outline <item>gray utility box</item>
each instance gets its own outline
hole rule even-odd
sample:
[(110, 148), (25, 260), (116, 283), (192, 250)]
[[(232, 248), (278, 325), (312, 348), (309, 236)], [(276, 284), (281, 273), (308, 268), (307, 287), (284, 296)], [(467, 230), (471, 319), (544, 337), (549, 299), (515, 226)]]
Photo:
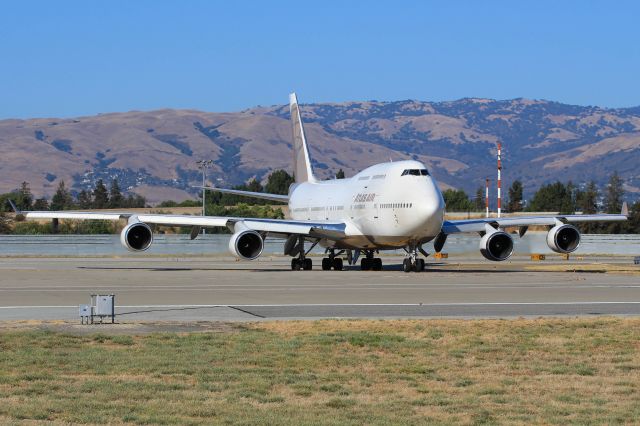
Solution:
[(92, 299), (93, 313), (92, 317), (100, 317), (101, 323), (105, 317), (111, 317), (111, 322), (114, 323), (115, 321), (115, 295), (111, 294), (112, 295), (92, 295), (91, 297)]
[(634, 264), (640, 264), (640, 256), (636, 256), (638, 257), (634, 257)]
[(81, 319), (81, 324), (87, 323), (87, 325), (92, 317), (92, 309), (91, 305), (79, 305), (79, 315)]

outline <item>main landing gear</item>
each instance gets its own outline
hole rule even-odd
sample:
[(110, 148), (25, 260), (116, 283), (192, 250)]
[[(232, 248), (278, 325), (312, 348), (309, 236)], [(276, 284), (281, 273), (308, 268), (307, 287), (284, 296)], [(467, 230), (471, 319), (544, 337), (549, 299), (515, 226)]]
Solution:
[(405, 248), (407, 255), (403, 261), (403, 271), (407, 273), (412, 271), (419, 272), (423, 271), (425, 267), (425, 260), (418, 257), (418, 250), (424, 253), (422, 254), (428, 255), (420, 248), (412, 247), (408, 249)]
[(297, 246), (292, 251), (292, 253), (298, 252), (299, 255), (291, 260), (291, 269), (295, 271), (304, 270), (312, 270), (312, 261), (310, 258), (306, 258), (306, 255), (317, 245), (318, 241), (317, 239), (308, 250), (305, 251), (304, 244), (305, 241), (303, 236), (300, 236), (298, 240)]
[(371, 270), (378, 271), (382, 270), (382, 262), (381, 258), (374, 258), (374, 250), (366, 250), (365, 253), (366, 257), (361, 260), (361, 270), (365, 271), (366, 270)]
[(341, 251), (335, 254), (335, 249), (327, 249), (326, 252), (329, 256), (322, 259), (322, 270), (330, 270), (332, 269), (340, 272), (343, 268), (343, 260), (340, 256), (345, 251)]

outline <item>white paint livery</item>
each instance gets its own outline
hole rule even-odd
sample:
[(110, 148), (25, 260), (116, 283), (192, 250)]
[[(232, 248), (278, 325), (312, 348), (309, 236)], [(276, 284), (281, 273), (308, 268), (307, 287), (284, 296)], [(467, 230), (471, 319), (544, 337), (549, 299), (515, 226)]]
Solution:
[[(445, 202), (436, 182), (423, 163), (416, 161), (401, 161), (376, 164), (350, 178), (322, 181), (314, 177), (303, 125), (296, 95), (290, 94), (290, 107), (292, 128), (295, 183), (290, 186), (288, 195), (269, 194), (214, 188), (208, 190), (278, 201), (287, 201), (291, 218), (283, 220), (225, 217), (97, 212), (23, 212), (28, 219), (94, 219), (113, 220), (128, 219), (129, 223), (121, 237), (124, 245), (131, 250), (147, 249), (153, 239), (145, 233), (149, 225), (193, 226), (192, 238), (197, 238), (199, 227), (228, 227), (233, 233), (229, 246), (232, 253), (242, 259), (253, 260), (262, 254), (264, 237), (286, 238), (284, 253), (293, 256), (291, 266), (293, 270), (311, 269), (311, 260), (305, 256), (311, 249), (305, 248), (305, 242), (325, 247), (328, 255), (322, 262), (322, 269), (342, 269), (341, 254), (345, 254), (349, 263), (355, 264), (362, 252), (361, 269), (382, 269), (382, 261), (374, 256), (379, 250), (403, 248), (408, 252), (402, 267), (405, 272), (423, 270), (424, 262), (417, 253), (428, 255), (422, 248), (423, 244), (435, 238), (434, 247), (436, 251), (441, 251), (449, 234), (465, 232), (476, 232), (481, 236), (480, 251), (489, 260), (499, 261), (509, 259), (514, 243), (504, 227), (518, 227), (522, 237), (528, 226), (541, 225), (553, 228), (549, 235), (550, 247), (566, 253), (578, 247), (567, 238), (576, 239), (575, 228), (563, 224), (587, 221), (611, 221), (626, 220), (626, 205), (621, 215), (571, 215), (506, 218), (502, 217), (451, 221), (444, 221)], [(137, 229), (138, 245), (133, 242), (133, 233)]]

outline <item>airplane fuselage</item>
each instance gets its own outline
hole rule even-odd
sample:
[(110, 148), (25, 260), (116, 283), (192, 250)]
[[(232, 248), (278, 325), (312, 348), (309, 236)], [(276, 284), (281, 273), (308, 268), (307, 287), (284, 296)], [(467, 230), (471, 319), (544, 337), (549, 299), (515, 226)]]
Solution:
[(347, 238), (338, 242), (321, 241), (321, 245), (330, 245), (337, 248), (380, 249), (416, 246), (435, 238), (441, 229), (444, 218), (445, 204), (441, 193), (435, 181), (426, 171), (425, 165), (417, 161), (399, 161), (374, 165), (347, 179), (342, 179), (294, 184), (290, 190), (289, 210), (292, 219), (300, 220), (333, 221), (345, 223)]

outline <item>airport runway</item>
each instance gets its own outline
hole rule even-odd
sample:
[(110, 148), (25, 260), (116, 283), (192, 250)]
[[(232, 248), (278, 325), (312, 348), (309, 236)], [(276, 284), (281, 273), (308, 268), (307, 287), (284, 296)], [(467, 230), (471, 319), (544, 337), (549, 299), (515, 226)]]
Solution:
[[(494, 263), (473, 258), (463, 258), (430, 265), (427, 272), (404, 274), (399, 269), (400, 258), (384, 258), (387, 269), (380, 272), (352, 270), (339, 272), (318, 270), (319, 258), (314, 259), (316, 270), (295, 272), (288, 270), (289, 258), (273, 257), (250, 263), (237, 262), (230, 258), (125, 257), (121, 258), (0, 258), (0, 320), (77, 320), (78, 304), (88, 302), (90, 293), (116, 294), (117, 321), (249, 321), (275, 319), (311, 319), (332, 317), (375, 318), (453, 317), (472, 318), (504, 318), (526, 316), (640, 315), (640, 267), (632, 266), (630, 258), (571, 260), (570, 264), (579, 271), (600, 261), (629, 265), (630, 272), (623, 274), (603, 273), (605, 266), (593, 272), (542, 272), (529, 270), (533, 263), (523, 258), (503, 263)], [(552, 268), (558, 261), (548, 261), (542, 265)]]

